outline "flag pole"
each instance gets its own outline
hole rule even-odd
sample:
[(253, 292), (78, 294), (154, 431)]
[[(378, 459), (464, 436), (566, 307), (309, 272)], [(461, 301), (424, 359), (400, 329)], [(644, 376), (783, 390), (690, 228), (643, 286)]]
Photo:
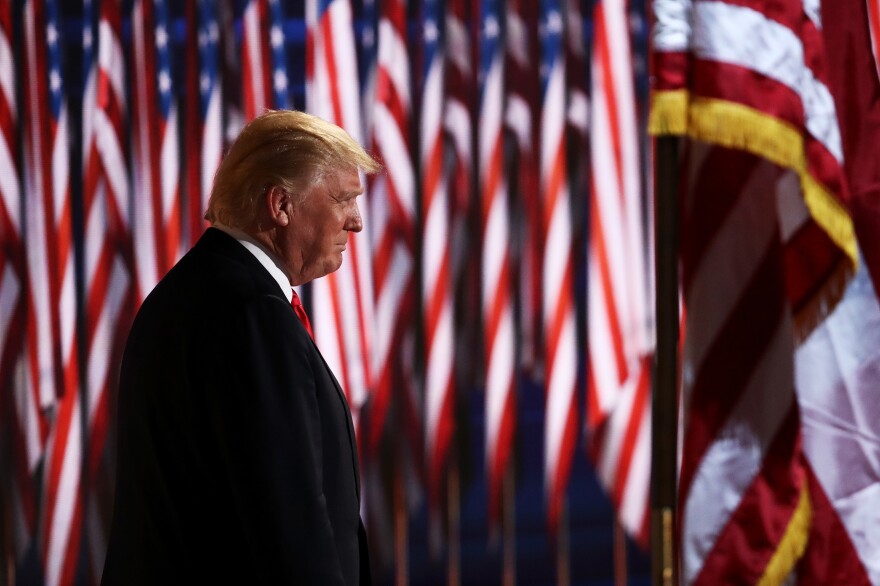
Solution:
[[(11, 546), (11, 506), (8, 506), (7, 483), (0, 483), (0, 584), (15, 584), (14, 576), (11, 570), (13, 566), (12, 560), (14, 557), (12, 553), (13, 549)], [(8, 470), (7, 463), (4, 459), (0, 458), (0, 462), (5, 476)], [(5, 398), (0, 396), (0, 403)]]
[(557, 586), (569, 586), (570, 582), (570, 561), (569, 530), (567, 498), (563, 498), (560, 508), (559, 518), (557, 526), (557, 542), (556, 547), (557, 557), (556, 561), (557, 569)]
[(656, 211), (655, 216), (656, 340), (655, 379), (652, 407), (652, 506), (651, 519), (652, 583), (656, 586), (676, 586), (678, 582), (678, 555), (675, 547), (676, 533), (677, 465), (677, 380), (679, 321), (678, 286), (678, 140), (674, 137), (657, 137), (655, 143)]
[(613, 529), (613, 547), (614, 569), (614, 586), (626, 586), (628, 582), (628, 566), (626, 546), (626, 535), (623, 527), (619, 520), (615, 517)]
[(459, 586), (461, 580), (460, 575), (460, 516), (459, 471), (457, 452), (454, 448), (451, 453), (449, 473), (447, 480), (448, 536), (448, 562), (447, 582), (448, 586)]
[(504, 471), (503, 483), (502, 512), (503, 534), (503, 586), (515, 586), (516, 581), (515, 540), (516, 536), (515, 521), (515, 481), (513, 467), (509, 462)]
[(394, 465), (395, 470), (393, 484), (395, 554), (396, 566), (396, 586), (405, 586), (409, 585), (408, 564), (408, 554), (407, 549), (408, 543), (407, 512), (406, 497), (403, 476), (400, 462), (402, 457), (398, 457)]

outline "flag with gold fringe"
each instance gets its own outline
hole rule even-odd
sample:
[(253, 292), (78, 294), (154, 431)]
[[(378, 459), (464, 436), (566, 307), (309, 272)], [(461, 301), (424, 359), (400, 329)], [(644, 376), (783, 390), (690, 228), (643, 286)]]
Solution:
[(829, 87), (819, 3), (801, 2), (655, 0), (654, 9), (652, 108), (649, 123), (652, 134), (686, 136), (682, 152), (681, 239), (682, 289), (687, 310), (686, 336), (682, 361), (682, 401), (685, 413), (680, 485), (683, 579), (686, 584), (743, 583), (780, 583), (792, 574), (807, 545), (813, 512), (811, 476), (803, 454), (794, 369), (794, 350), (835, 306), (853, 269), (857, 255), (835, 105)]

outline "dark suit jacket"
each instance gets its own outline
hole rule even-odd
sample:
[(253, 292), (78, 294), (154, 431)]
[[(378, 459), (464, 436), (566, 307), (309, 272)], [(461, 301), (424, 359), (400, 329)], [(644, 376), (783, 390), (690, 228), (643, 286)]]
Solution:
[(193, 249), (170, 271), (144, 302), (134, 322), (124, 353), (119, 393), (117, 493), (103, 584), (363, 584), (370, 581), (365, 535), (359, 516), (359, 478), (356, 443), (350, 412), (342, 390), (274, 279), (247, 249), (220, 230), (209, 228)]

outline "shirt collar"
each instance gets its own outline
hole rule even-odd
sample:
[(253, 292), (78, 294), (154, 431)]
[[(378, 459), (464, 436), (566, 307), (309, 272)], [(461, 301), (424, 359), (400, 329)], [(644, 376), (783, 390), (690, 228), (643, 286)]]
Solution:
[(267, 250), (249, 235), (239, 229), (216, 223), (212, 226), (227, 234), (236, 240), (256, 258), (260, 263), (269, 273), (278, 284), (288, 301), (291, 302), (293, 294), (291, 285), (286, 275), (280, 267), (280, 264), (276, 257)]

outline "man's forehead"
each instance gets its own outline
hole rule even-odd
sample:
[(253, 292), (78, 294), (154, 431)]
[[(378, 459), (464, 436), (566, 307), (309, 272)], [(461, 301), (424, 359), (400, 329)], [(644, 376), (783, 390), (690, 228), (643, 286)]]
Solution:
[(347, 169), (342, 172), (339, 177), (339, 186), (341, 191), (350, 194), (359, 194), (363, 192), (363, 187), (359, 171), (356, 169)]

